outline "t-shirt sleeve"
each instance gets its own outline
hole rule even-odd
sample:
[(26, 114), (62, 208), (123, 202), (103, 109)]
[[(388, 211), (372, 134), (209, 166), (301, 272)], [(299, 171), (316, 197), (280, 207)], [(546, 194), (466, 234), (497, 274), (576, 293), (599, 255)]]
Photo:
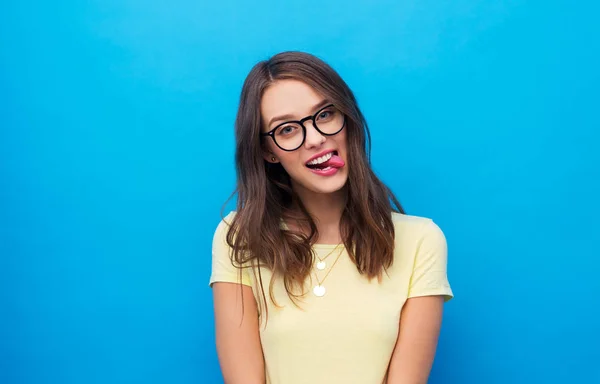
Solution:
[(209, 285), (212, 287), (212, 284), (216, 282), (226, 282), (242, 284), (251, 286), (251, 280), (249, 274), (248, 268), (239, 268), (234, 265), (231, 258), (233, 250), (227, 243), (226, 238), (229, 227), (233, 217), (233, 212), (222, 220), (217, 227), (214, 233), (212, 245), (212, 267)]
[(424, 296), (441, 295), (445, 297), (445, 301), (450, 300), (454, 296), (447, 277), (447, 255), (448, 251), (446, 237), (438, 225), (429, 220), (425, 227), (421, 241), (417, 248), (414, 265), (409, 287), (408, 298)]

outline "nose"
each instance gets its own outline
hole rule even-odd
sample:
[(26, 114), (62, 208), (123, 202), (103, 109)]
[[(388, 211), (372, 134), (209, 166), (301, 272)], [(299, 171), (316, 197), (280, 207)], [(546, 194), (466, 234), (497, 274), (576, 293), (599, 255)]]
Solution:
[(312, 122), (307, 120), (304, 124), (306, 131), (306, 136), (304, 146), (308, 149), (317, 148), (323, 144), (326, 140), (326, 137), (316, 130)]

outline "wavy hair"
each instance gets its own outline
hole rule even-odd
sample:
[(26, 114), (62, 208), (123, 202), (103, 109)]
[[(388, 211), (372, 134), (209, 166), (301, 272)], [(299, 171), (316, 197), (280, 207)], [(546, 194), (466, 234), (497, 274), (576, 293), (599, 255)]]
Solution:
[[(340, 233), (349, 255), (360, 273), (370, 278), (380, 278), (382, 274), (393, 263), (394, 241), (394, 226), (392, 220), (392, 212), (405, 213), (392, 191), (374, 174), (370, 164), (370, 134), (367, 123), (350, 88), (333, 68), (319, 58), (303, 52), (283, 52), (255, 65), (246, 78), (242, 88), (235, 125), (236, 150), (235, 155), (237, 178), (237, 209), (227, 233), (227, 242), (232, 249), (232, 262), (239, 267), (258, 266), (269, 268), (273, 275), (269, 287), (270, 300), (276, 305), (273, 293), (274, 278), (282, 278), (286, 290), (293, 302), (298, 298), (293, 289), (302, 285), (311, 272), (314, 260), (312, 246), (318, 237), (318, 230), (314, 221), (292, 188), (289, 176), (280, 164), (272, 164), (265, 161), (262, 155), (264, 147), (260, 133), (263, 122), (260, 110), (262, 95), (271, 84), (281, 79), (294, 79), (304, 82), (333, 103), (346, 117), (348, 178), (345, 187), (346, 201), (340, 223)], [(310, 231), (306, 234), (282, 226), (282, 219), (291, 217), (299, 218)], [(266, 296), (260, 268), (253, 268), (264, 300)]]

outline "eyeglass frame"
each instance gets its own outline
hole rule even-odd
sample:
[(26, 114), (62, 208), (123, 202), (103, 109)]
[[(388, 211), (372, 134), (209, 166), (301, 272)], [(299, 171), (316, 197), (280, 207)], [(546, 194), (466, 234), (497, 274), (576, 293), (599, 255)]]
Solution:
[[(327, 136), (333, 136), (337, 134), (342, 131), (345, 127), (346, 123), (346, 115), (341, 112), (343, 117), (343, 123), (340, 129), (334, 133), (329, 134), (321, 131), (318, 127), (316, 123), (316, 117), (323, 111), (328, 108), (333, 107), (337, 109), (334, 104), (330, 104), (325, 106), (318, 110), (315, 114), (311, 115), (305, 117), (300, 120), (292, 120), (281, 123), (269, 131), (264, 133), (259, 134), (261, 137), (270, 136), (273, 141), (280, 149), (284, 151), (291, 152), (296, 150), (300, 148), (304, 144), (306, 140), (307, 130), (304, 122), (311, 120), (314, 128), (322, 135)], [(303, 140), (296, 148), (292, 149), (285, 149), (279, 145), (274, 137), (274, 133), (278, 128), (282, 126), (290, 123), (294, 123), (298, 124), (302, 127), (303, 131)]]

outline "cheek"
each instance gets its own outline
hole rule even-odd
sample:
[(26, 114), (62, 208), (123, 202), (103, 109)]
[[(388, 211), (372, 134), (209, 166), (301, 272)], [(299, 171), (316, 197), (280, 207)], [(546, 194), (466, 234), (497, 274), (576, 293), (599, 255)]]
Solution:
[(269, 149), (272, 154), (277, 157), (277, 158), (280, 162), (284, 163), (289, 156), (287, 152), (282, 150), (273, 143), (269, 144)]
[(335, 141), (336, 147), (340, 149), (345, 152), (345, 151), (347, 147), (347, 143), (346, 134), (345, 130), (344, 130), (337, 135), (336, 134)]
[(290, 152), (282, 150), (277, 147), (272, 149), (272, 153), (276, 156), (281, 165), (285, 170), (288, 174), (293, 175), (299, 172), (299, 168), (303, 167), (299, 151)]
[(345, 130), (342, 130), (340, 138), (340, 144), (344, 145), (344, 147), (347, 143), (347, 129), (343, 129)]
[(284, 162), (286, 157), (288, 157), (288, 153), (287, 152), (282, 150), (270, 140), (266, 144), (265, 149), (271, 154), (276, 157), (279, 161), (283, 163)]
[(287, 169), (287, 170), (291, 170), (301, 165), (300, 162), (299, 155), (295, 153), (292, 153), (281, 150), (280, 149), (277, 155), (283, 167)]

